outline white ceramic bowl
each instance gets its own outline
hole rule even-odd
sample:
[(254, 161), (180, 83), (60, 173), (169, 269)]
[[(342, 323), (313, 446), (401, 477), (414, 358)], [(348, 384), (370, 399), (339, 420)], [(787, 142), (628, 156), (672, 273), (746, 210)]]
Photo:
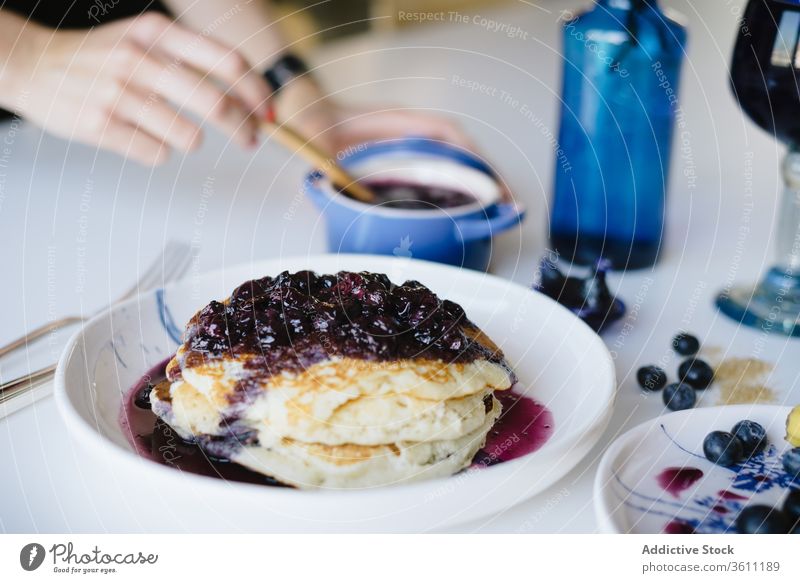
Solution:
[[(69, 343), (59, 363), (55, 383), (58, 406), (68, 426), (84, 446), (88, 455), (80, 463), (102, 464), (115, 488), (122, 489), (124, 502), (115, 516), (107, 518), (110, 530), (185, 531), (426, 531), (495, 513), (544, 490), (572, 469), (599, 439), (609, 419), (615, 391), (613, 362), (600, 338), (570, 312), (543, 295), (487, 274), (415, 260), (353, 255), (332, 255), (281, 259), (231, 268), (180, 282), (119, 305), (90, 321)], [(235, 286), (250, 278), (276, 274), (283, 270), (312, 269), (322, 274), (347, 269), (385, 272), (394, 282), (417, 278), (441, 296), (462, 303), (469, 316), (501, 346), (519, 377), (518, 390), (546, 405), (554, 415), (555, 429), (549, 441), (538, 451), (516, 460), (438, 480), (360, 491), (303, 491), (235, 483), (181, 472), (140, 457), (130, 447), (118, 422), (122, 396), (145, 372), (175, 351), (182, 326), (194, 312), (212, 299), (226, 297)]]

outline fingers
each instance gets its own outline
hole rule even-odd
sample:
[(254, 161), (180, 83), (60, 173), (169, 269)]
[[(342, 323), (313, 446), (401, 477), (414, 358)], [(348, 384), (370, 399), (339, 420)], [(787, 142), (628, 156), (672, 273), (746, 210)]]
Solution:
[(424, 113), (405, 111), (399, 111), (401, 118), (398, 122), (406, 127), (406, 135), (420, 135), (439, 140), (474, 151), (476, 146), (459, 125), (455, 122), (445, 117)]
[(363, 114), (356, 112), (344, 120), (339, 132), (340, 138), (350, 144), (391, 137), (419, 136), (441, 141), (456, 145), (472, 151), (476, 150), (474, 143), (454, 121), (442, 116), (411, 110), (386, 110)]
[(204, 78), (194, 71), (184, 67), (169, 67), (154, 55), (139, 50), (137, 55), (120, 57), (126, 62), (117, 65), (123, 68), (131, 85), (152, 100), (162, 97), (176, 105), (179, 111), (187, 110), (210, 122), (233, 139), (239, 145), (246, 148), (257, 144), (258, 130), (258, 122), (237, 98), (228, 95), (208, 78)]
[(160, 165), (168, 160), (169, 148), (165, 144), (146, 132), (122, 120), (111, 118), (99, 137), (98, 145), (142, 164), (150, 166)]
[(271, 92), (264, 79), (252, 70), (244, 57), (233, 49), (222, 44), (204, 35), (198, 34), (183, 27), (165, 16), (155, 13), (149, 13), (137, 18), (130, 27), (130, 36), (144, 47), (155, 46), (176, 62), (187, 65), (210, 75), (231, 88), (232, 93), (244, 103), (249, 111), (262, 118), (266, 115), (266, 102)]
[(130, 88), (122, 94), (114, 110), (114, 114), (116, 118), (138, 128), (161, 142), (181, 151), (186, 152), (192, 151), (199, 147), (202, 137), (200, 129), (193, 123), (178, 113), (155, 94), (145, 95), (134, 88)]

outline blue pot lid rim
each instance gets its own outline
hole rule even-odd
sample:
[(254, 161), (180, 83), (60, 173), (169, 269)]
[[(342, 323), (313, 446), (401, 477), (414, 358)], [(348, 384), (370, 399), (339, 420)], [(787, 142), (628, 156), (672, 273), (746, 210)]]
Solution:
[[(477, 170), (497, 180), (497, 176), (490, 166), (473, 154), (448, 144), (428, 138), (413, 137), (411, 138), (399, 138), (362, 144), (363, 149), (356, 149), (344, 155), (339, 161), (343, 167), (350, 167), (364, 160), (380, 155), (389, 153), (406, 152), (418, 154), (428, 154), (442, 158), (453, 160), (459, 163)], [(312, 182), (319, 180), (324, 174), (321, 170), (316, 169), (308, 173), (306, 180)], [(359, 145), (352, 148), (359, 148)]]

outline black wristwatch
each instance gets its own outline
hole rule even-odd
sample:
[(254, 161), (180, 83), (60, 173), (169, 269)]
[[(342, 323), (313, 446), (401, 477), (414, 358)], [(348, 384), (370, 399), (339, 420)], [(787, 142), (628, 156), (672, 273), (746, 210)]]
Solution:
[(265, 71), (263, 75), (265, 79), (272, 89), (274, 93), (278, 93), (288, 82), (297, 77), (308, 73), (308, 68), (302, 59), (292, 53), (287, 53), (282, 56)]

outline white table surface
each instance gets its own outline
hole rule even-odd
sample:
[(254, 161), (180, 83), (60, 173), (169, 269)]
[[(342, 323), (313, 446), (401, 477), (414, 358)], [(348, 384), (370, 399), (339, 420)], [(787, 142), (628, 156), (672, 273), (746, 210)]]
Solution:
[[(2, 285), (0, 343), (61, 314), (94, 311), (126, 288), (170, 238), (193, 242), (196, 272), (274, 256), (324, 251), (324, 234), (316, 211), (298, 193), (305, 166), (267, 145), (255, 154), (242, 152), (211, 134), (201, 151), (152, 171), (107, 154), (49, 137), (30, 125), (0, 125), (0, 209)], [(753, 280), (771, 260), (781, 149), (740, 114), (727, 87), (727, 70), (740, 2), (667, 1), (687, 18), (691, 42), (683, 74), (682, 101), (685, 112), (685, 152), (675, 149), (669, 197), (667, 248), (656, 269), (614, 275), (610, 280), (631, 308), (627, 320), (604, 338), (615, 355), (620, 388), (614, 416), (604, 439), (576, 469), (546, 493), (488, 519), (457, 528), (466, 532), (593, 532), (596, 528), (592, 499), (593, 476), (600, 455), (617, 434), (664, 411), (659, 395), (642, 396), (632, 375), (640, 364), (665, 360), (675, 368), (668, 341), (678, 328), (688, 328), (729, 355), (757, 356), (777, 363), (770, 384), (779, 390), (780, 402), (800, 403), (800, 342), (740, 327), (718, 315), (711, 302), (717, 289), (730, 280)], [(492, 272), (528, 284), (545, 245), (545, 227), (554, 163), (548, 133), (556, 134), (559, 67), (558, 12), (576, 4), (544, 0), (481, 13), (495, 20), (521, 27), (528, 38), (511, 38), (477, 24), (453, 22), (423, 26), (392, 35), (371, 35), (323, 47), (316, 56), (320, 76), (341, 98), (361, 102), (379, 101), (443, 111), (459, 119), (531, 210), (523, 228), (498, 240)], [(142, 531), (144, 526), (103, 506), (104, 472), (82, 464), (82, 451), (61, 422), (52, 396), (0, 422), (0, 532)], [(68, 336), (64, 331), (1, 363), (3, 380), (53, 360)], [(505, 90), (518, 104), (456, 86), (453, 75)], [(540, 121), (523, 116), (523, 103)], [(713, 390), (703, 397), (705, 404), (717, 399)]]

